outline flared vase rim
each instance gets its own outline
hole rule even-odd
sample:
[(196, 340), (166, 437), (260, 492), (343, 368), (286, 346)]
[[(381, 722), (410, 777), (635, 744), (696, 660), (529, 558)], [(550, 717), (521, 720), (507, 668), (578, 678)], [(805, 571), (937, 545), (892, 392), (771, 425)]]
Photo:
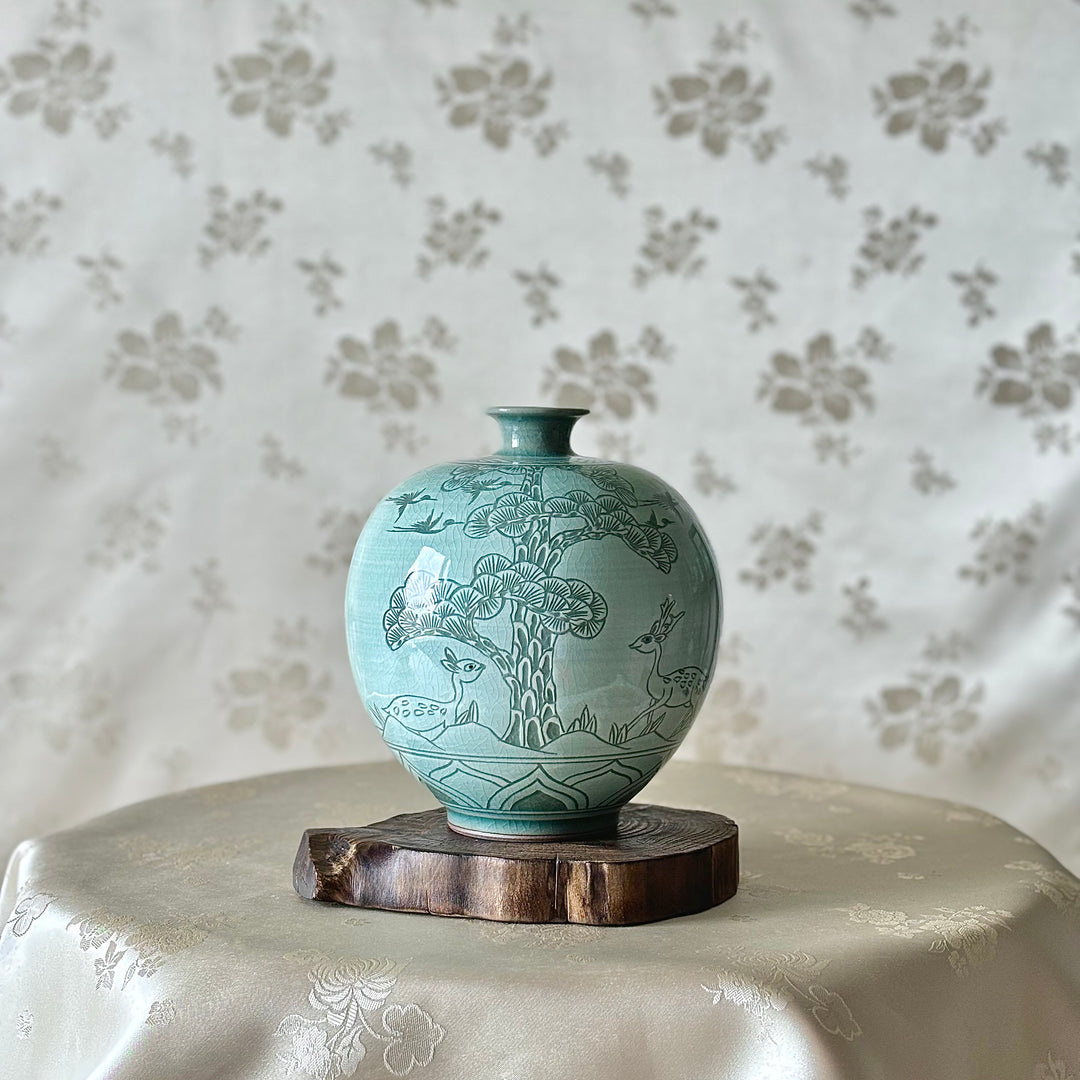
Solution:
[(590, 410), (583, 408), (553, 407), (536, 406), (497, 406), (486, 409), (486, 415), (496, 418), (506, 417), (511, 418), (516, 416), (529, 417), (573, 418), (577, 419), (589, 414)]

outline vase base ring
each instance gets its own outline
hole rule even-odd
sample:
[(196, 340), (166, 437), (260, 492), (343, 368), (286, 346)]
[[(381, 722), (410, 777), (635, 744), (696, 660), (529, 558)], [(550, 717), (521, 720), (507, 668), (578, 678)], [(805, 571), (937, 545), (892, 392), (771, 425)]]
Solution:
[(447, 809), (447, 825), (453, 831), (462, 835), (485, 840), (523, 842), (547, 842), (563, 839), (579, 839), (614, 835), (618, 826), (619, 808), (608, 811), (586, 815), (544, 818), (508, 818), (501, 816)]

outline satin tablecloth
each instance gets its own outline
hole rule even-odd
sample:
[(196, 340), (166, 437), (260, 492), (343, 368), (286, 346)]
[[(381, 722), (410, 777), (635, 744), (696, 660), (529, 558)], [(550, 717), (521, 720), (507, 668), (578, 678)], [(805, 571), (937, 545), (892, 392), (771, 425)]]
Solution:
[(1080, 1075), (1080, 883), (1030, 839), (993, 817), (961, 806), (840, 783), (746, 769), (674, 763), (644, 793), (648, 801), (719, 810), (741, 823), (743, 879), (736, 898), (700, 915), (634, 928), (511, 925), (359, 910), (303, 901), (291, 891), (291, 864), (303, 827), (364, 823), (431, 805), (430, 797), (395, 765), (348, 766), (281, 774), (192, 791), (131, 806), (72, 830), (22, 844), (9, 865), (0, 900), (0, 1077), (22, 1080), (167, 1080), (373, 1077), (464, 1078), (468, 1080), (690, 1078), (1063, 1080)]

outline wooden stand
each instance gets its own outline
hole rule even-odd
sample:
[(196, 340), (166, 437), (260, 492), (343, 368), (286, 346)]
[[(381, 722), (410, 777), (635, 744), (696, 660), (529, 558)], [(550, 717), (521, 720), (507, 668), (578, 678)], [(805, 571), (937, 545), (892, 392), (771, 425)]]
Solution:
[(310, 829), (304, 833), (294, 864), (294, 887), (301, 897), (361, 907), (512, 922), (632, 925), (704, 911), (735, 895), (739, 877), (738, 828), (732, 820), (714, 813), (631, 803), (622, 810), (616, 833), (607, 837), (535, 842), (496, 841), (473, 838), (450, 831), (442, 809), (397, 816), (362, 828)]

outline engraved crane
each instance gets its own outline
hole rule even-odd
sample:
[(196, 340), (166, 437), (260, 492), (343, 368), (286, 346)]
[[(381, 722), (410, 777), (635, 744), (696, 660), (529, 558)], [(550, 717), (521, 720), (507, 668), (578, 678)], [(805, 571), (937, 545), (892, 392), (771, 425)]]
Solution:
[(692, 711), (705, 686), (705, 673), (697, 666), (685, 666), (665, 673), (660, 670), (664, 642), (685, 612), (675, 613), (675, 602), (670, 597), (661, 604), (659, 617), (648, 632), (639, 636), (629, 647), (654, 658), (653, 664), (646, 681), (646, 691), (651, 699), (650, 704), (627, 725), (627, 735), (643, 722), (645, 726), (640, 735), (650, 734), (658, 730), (666, 714), (664, 710), (685, 709)]
[(458, 658), (448, 647), (441, 662), (442, 666), (451, 673), (452, 696), (446, 701), (413, 695), (398, 695), (382, 710), (386, 717), (395, 719), (408, 730), (421, 734), (430, 739), (439, 736), (445, 728), (472, 719), (476, 711), (474, 706), (462, 713), (460, 709), (464, 692), (464, 685), (475, 681), (482, 674), (486, 665), (472, 658)]

